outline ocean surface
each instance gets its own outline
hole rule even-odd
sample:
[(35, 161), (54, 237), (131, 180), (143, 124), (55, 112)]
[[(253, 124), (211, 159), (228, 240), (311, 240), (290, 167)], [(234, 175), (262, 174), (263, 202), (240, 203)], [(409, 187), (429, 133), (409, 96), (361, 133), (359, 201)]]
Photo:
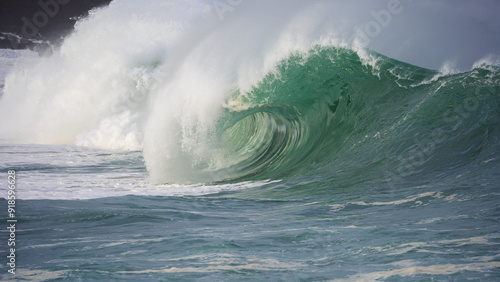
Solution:
[[(311, 1), (267, 2), (221, 1), (114, 1), (110, 6), (91, 11), (90, 16), (79, 20), (74, 32), (45, 56), (26, 50), (0, 50), (0, 180), (1, 184), (0, 277), (2, 281), (494, 281), (500, 280), (500, 74), (497, 39), (453, 48), (467, 33), (486, 38), (500, 30), (493, 0), (474, 11), (465, 1), (399, 2), (399, 6), (370, 2)], [(8, 174), (14, 169), (16, 177), (15, 274), (9, 273)], [(445, 26), (457, 20), (468, 22), (470, 29), (445, 31), (452, 39), (429, 29), (434, 44), (418, 40), (429, 23)], [(408, 25), (430, 11), (429, 19), (403, 40)]]

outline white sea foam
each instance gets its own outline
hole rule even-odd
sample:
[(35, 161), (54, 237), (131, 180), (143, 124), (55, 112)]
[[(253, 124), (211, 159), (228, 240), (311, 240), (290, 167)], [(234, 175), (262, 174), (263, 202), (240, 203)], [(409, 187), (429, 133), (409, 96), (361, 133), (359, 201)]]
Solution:
[(440, 198), (442, 197), (441, 192), (425, 192), (427, 193), (423, 193), (408, 197), (404, 199), (392, 201), (384, 202), (373, 202), (367, 203), (363, 201), (353, 202), (348, 203), (352, 205), (369, 206), (382, 206), (395, 205), (399, 205), (413, 202), (417, 205), (421, 205), (423, 201), (420, 201), (420, 199), (428, 197), (436, 198)]
[(0, 163), (3, 168), (19, 168), (16, 174), (20, 180), (17, 184), (16, 191), (24, 199), (79, 200), (112, 197), (118, 197), (130, 195), (155, 196), (197, 196), (253, 188), (277, 182), (268, 180), (227, 184), (157, 185), (149, 184), (147, 172), (143, 168), (140, 152), (111, 151), (64, 145), (11, 145), (7, 146), (0, 146)]
[(352, 276), (346, 279), (338, 279), (330, 280), (335, 282), (346, 281), (374, 281), (388, 278), (393, 276), (406, 277), (411, 277), (417, 275), (450, 275), (465, 271), (469, 271), (482, 273), (483, 272), (487, 272), (500, 267), (500, 262), (496, 261), (492, 261), (488, 262), (473, 263), (459, 264), (446, 264), (423, 266), (415, 266), (390, 270), (384, 271), (379, 271)]
[(14, 67), (15, 63), (21, 60), (26, 60), (26, 58), (35, 57), (37, 53), (27, 50), (18, 50), (0, 49), (0, 96), (3, 92), (3, 87), (5, 83), (5, 79), (7, 75), (11, 70)]

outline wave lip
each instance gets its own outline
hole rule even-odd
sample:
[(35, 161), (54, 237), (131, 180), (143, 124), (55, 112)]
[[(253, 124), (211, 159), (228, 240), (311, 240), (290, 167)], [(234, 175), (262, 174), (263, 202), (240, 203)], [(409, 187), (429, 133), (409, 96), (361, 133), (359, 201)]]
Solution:
[[(398, 61), (371, 50), (354, 47), (356, 27), (372, 17), (371, 10), (377, 11), (385, 7), (368, 0), (365, 8), (339, 1), (291, 1), (286, 5), (276, 2), (244, 2), (220, 18), (208, 1), (115, 1), (78, 22), (74, 31), (51, 56), (30, 59), (14, 68), (7, 77), (0, 105), (1, 138), (23, 143), (68, 144), (118, 150), (142, 150), (152, 183), (199, 183), (261, 179), (278, 179), (322, 167), (331, 169), (337, 161), (354, 165), (346, 158), (366, 160), (361, 166), (368, 167), (391, 163), (387, 158), (409, 151), (401, 146), (414, 146), (409, 140), (446, 122), (440, 115), (445, 107), (477, 91), (482, 96), (489, 89), (498, 90), (498, 69), (485, 61), (469, 72), (460, 72), (451, 67), (438, 72)], [(476, 111), (460, 121), (470, 124), (473, 116), (483, 121), (493, 120), (493, 110), (482, 108), (486, 114), (483, 118)], [(408, 12), (411, 5), (417, 5), (423, 11), (419, 4), (406, 3), (402, 13)], [(398, 16), (386, 28), (395, 27)]]

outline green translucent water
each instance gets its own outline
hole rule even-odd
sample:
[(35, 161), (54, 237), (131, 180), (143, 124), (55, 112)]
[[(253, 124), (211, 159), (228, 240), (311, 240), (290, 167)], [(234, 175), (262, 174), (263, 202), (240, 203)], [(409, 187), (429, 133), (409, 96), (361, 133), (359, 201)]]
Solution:
[[(284, 61), (245, 97), (236, 89), (229, 98), (241, 107), (226, 108), (219, 121), (214, 146), (218, 151), (219, 163), (200, 162), (200, 169), (228, 176), (229, 180), (184, 189), (191, 190), (221, 187), (217, 193), (167, 193), (176, 187), (147, 185), (146, 172), (140, 152), (113, 152), (63, 146), (34, 146), (2, 145), (0, 153), (6, 161), (1, 166), (2, 173), (13, 167), (19, 173), (18, 229), (17, 234), (18, 280), (79, 281), (321, 281), (337, 279), (399, 281), (464, 281), (469, 279), (491, 281), (500, 279), (499, 171), (500, 71), (497, 67), (484, 66), (468, 72), (446, 75), (406, 64), (372, 53), (375, 64), (364, 63), (354, 51), (336, 48), (317, 48), (306, 54), (297, 54)], [(64, 200), (68, 191), (90, 195), (96, 199)], [(57, 200), (36, 199), (35, 193), (44, 192)], [(71, 155), (73, 165), (62, 165), (57, 161)], [(30, 156), (23, 159), (8, 157), (21, 151)], [(7, 211), (7, 201), (1, 199), (0, 210)], [(2, 262), (0, 270), (7, 271), (7, 265)], [(2, 230), (4, 242), (9, 234)], [(3, 280), (14, 278), (4, 273)], [(94, 183), (106, 183), (104, 188)]]

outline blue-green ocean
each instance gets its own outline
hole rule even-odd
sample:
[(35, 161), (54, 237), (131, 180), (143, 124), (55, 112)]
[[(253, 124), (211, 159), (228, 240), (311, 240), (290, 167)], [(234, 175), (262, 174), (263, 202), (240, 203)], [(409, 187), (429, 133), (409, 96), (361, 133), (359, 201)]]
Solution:
[[(0, 50), (2, 67), (9, 72), (1, 80), (0, 205), (0, 280), (5, 281), (432, 281), (500, 281), (500, 69), (496, 63), (483, 59), (468, 70), (434, 70), (407, 63), (369, 49), (323, 41), (286, 45), (290, 37), (268, 36), (277, 43), (233, 51), (264, 35), (255, 33), (234, 42), (234, 34), (241, 32), (240, 21), (219, 22), (218, 17), (192, 32), (174, 12), (169, 25), (150, 20), (148, 12), (123, 19), (130, 22), (127, 31), (110, 24), (110, 17), (119, 24), (128, 6), (110, 5), (81, 20), (74, 33), (50, 54), (40, 57), (27, 51)], [(8, 273), (11, 231), (5, 227), (15, 218), (15, 274)], [(15, 171), (15, 214), (9, 218), (8, 178)], [(131, 32), (137, 37), (130, 41), (122, 39)], [(275, 32), (289, 35), (287, 26)], [(203, 16), (188, 14), (189, 21)]]

